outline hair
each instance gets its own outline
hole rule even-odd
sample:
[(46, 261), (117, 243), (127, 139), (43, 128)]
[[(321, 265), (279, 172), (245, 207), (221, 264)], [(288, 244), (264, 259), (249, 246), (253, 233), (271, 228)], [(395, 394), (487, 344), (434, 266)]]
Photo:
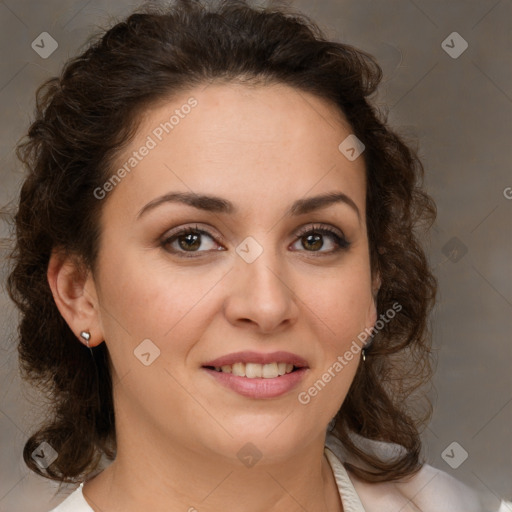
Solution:
[[(414, 407), (414, 393), (432, 377), (431, 336), (428, 319), (435, 300), (437, 282), (431, 271), (416, 228), (431, 227), (436, 215), (435, 203), (422, 187), (424, 170), (415, 148), (387, 125), (386, 116), (369, 101), (382, 78), (382, 70), (372, 56), (349, 45), (329, 40), (313, 20), (282, 5), (252, 6), (241, 0), (220, 1), (209, 5), (194, 0), (179, 0), (169, 5), (145, 5), (114, 26), (91, 37), (83, 53), (67, 62), (59, 76), (48, 79), (37, 89), (35, 117), (27, 133), (16, 145), (17, 156), (27, 169), (13, 221), (15, 232), (7, 290), (20, 311), (18, 354), (23, 378), (48, 395), (52, 413), (27, 441), (22, 455), (30, 470), (59, 482), (79, 482), (96, 470), (103, 455), (112, 460), (116, 455), (115, 422), (109, 356), (105, 342), (90, 351), (78, 340), (58, 311), (47, 280), (47, 267), (53, 249), (76, 257), (86, 270), (95, 272), (100, 242), (100, 215), (105, 201), (99, 201), (92, 192), (110, 177), (115, 156), (133, 139), (145, 108), (206, 83), (283, 84), (319, 97), (343, 114), (357, 138), (365, 145), (367, 231), (372, 277), (378, 271), (382, 282), (376, 298), (378, 316), (394, 308), (399, 310), (375, 335), (364, 364), (360, 364), (346, 398), (338, 412), (332, 434), (362, 463), (345, 465), (366, 482), (393, 481), (415, 473), (422, 467), (421, 429), (432, 415), (431, 402), (421, 411)], [(385, 460), (357, 445), (352, 433), (371, 440), (395, 443), (404, 448), (397, 457)], [(45, 440), (58, 452), (58, 458), (44, 471), (31, 458), (32, 451)]]

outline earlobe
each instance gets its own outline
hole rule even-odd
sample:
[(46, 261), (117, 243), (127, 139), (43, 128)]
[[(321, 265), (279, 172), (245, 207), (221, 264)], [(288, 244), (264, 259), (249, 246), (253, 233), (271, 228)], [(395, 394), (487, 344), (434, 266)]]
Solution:
[[(103, 341), (98, 315), (99, 307), (94, 285), (90, 286), (92, 280), (88, 271), (74, 258), (54, 250), (50, 258), (47, 271), (47, 278), (56, 305), (65, 321), (80, 341), (88, 346), (95, 346)], [(81, 336), (82, 331), (91, 335), (88, 340)]]

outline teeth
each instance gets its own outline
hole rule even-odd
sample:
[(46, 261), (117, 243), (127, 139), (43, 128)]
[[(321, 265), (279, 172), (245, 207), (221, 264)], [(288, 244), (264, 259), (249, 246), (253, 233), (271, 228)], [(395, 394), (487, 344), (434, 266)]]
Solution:
[(236, 363), (232, 365), (224, 365), (220, 367), (215, 367), (216, 371), (224, 373), (231, 373), (236, 376), (251, 378), (275, 378), (292, 372), (294, 367), (292, 364), (281, 362), (274, 362), (269, 364), (247, 363)]
[(249, 363), (248, 362), (245, 366), (245, 376), (249, 378), (261, 378), (263, 373), (263, 369), (261, 364)]
[(243, 363), (236, 363), (232, 365), (232, 371), (233, 375), (244, 377), (245, 377), (245, 364)]
[(277, 363), (271, 363), (269, 364), (265, 364), (263, 367), (263, 377), (266, 378), (275, 378), (279, 376), (278, 370)]
[(287, 365), (286, 363), (279, 363), (277, 364), (278, 368), (278, 373), (280, 376), (285, 374), (286, 373), (286, 369)]

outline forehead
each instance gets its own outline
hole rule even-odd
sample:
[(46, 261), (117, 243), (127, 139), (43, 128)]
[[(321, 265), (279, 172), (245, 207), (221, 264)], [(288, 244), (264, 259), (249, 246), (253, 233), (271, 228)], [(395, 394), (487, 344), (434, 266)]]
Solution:
[(126, 202), (137, 205), (158, 195), (173, 190), (229, 196), (233, 202), (249, 204), (255, 194), (273, 203), (287, 203), (306, 194), (324, 193), (336, 189), (351, 195), (364, 212), (365, 178), (364, 159), (348, 160), (338, 147), (351, 133), (350, 125), (336, 106), (315, 96), (284, 85), (249, 86), (240, 84), (212, 84), (196, 87), (169, 99), (160, 100), (142, 113), (136, 136), (118, 157), (112, 172), (124, 166), (123, 178), (112, 193), (111, 203)]

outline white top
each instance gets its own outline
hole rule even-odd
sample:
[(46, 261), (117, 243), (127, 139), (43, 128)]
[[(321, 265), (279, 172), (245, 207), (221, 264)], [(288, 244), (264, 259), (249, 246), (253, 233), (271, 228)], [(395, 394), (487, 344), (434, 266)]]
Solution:
[[(326, 441), (325, 453), (335, 477), (343, 506), (344, 512), (411, 512), (512, 512), (512, 502), (503, 501), (478, 493), (446, 473), (426, 465), (415, 475), (406, 481), (394, 482), (366, 483), (348, 474), (341, 460), (344, 450), (340, 442), (330, 434)], [(83, 482), (64, 501), (50, 512), (93, 512), (82, 494)], [(392, 455), (397, 447), (386, 443), (363, 440), (381, 455), (383, 450)]]

